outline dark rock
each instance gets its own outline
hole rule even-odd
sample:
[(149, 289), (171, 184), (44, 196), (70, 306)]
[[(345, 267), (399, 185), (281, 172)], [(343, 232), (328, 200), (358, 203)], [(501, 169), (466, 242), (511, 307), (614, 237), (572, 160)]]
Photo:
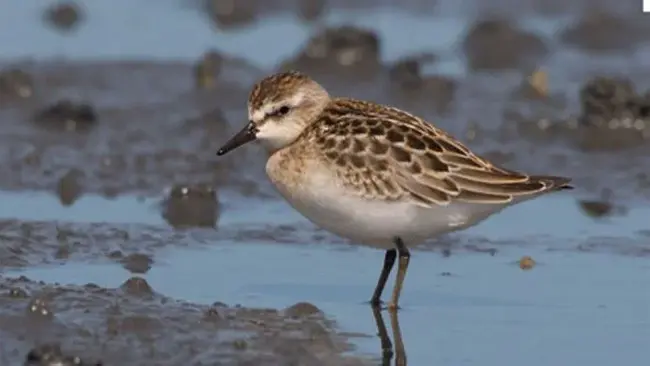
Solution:
[(124, 282), (121, 286), (122, 290), (126, 293), (131, 295), (140, 296), (147, 295), (151, 295), (154, 293), (152, 288), (144, 278), (138, 277), (131, 277)]
[(327, 7), (327, 0), (298, 0), (298, 5), (297, 7), (300, 18), (307, 21), (314, 21), (321, 17), (325, 11)]
[(85, 104), (77, 104), (67, 100), (62, 100), (37, 112), (34, 119), (39, 126), (55, 130), (64, 131), (87, 131), (93, 127), (97, 120), (97, 116), (92, 106)]
[(81, 10), (74, 2), (63, 2), (62, 3), (54, 4), (46, 10), (44, 16), (46, 21), (55, 28), (62, 31), (68, 31), (74, 29), (79, 23), (82, 17)]
[(630, 50), (640, 43), (649, 41), (648, 31), (650, 31), (650, 27), (644, 26), (640, 23), (630, 19), (626, 19), (609, 13), (599, 12), (591, 12), (587, 14), (578, 22), (564, 31), (560, 36), (561, 40), (566, 43), (577, 47), (591, 51), (599, 51)]
[(257, 16), (258, 5), (256, 0), (247, 1), (233, 0), (205, 0), (205, 7), (208, 14), (213, 21), (217, 28), (222, 29), (235, 28), (244, 26), (254, 22)]
[(585, 84), (580, 92), (581, 106), (581, 113), (579, 120), (581, 126), (579, 144), (583, 149), (592, 150), (607, 150), (634, 147), (645, 143), (650, 137), (650, 117), (647, 113), (650, 109), (650, 99), (646, 96), (639, 95), (630, 80), (626, 79), (605, 77), (596, 77)]
[(177, 228), (190, 227), (216, 227), (219, 206), (216, 192), (211, 185), (181, 185), (173, 187), (168, 197), (163, 203), (163, 216), (170, 225)]
[(588, 216), (595, 218), (600, 218), (605, 216), (609, 216), (613, 210), (613, 206), (610, 202), (591, 200), (580, 200), (579, 205), (583, 212)]
[(398, 61), (389, 67), (389, 77), (392, 83), (406, 90), (419, 89), (423, 84), (423, 78), (421, 72), (421, 65), (424, 63), (429, 63), (435, 61), (436, 56), (432, 54), (423, 54), (421, 55), (409, 56)]
[(528, 66), (539, 62), (548, 52), (547, 46), (539, 37), (532, 33), (519, 29), (508, 21), (497, 19), (480, 20), (470, 29), (463, 43), (463, 47), (470, 69), (475, 70), (487, 70), (514, 69)]
[(343, 73), (353, 76), (373, 75), (380, 70), (380, 42), (378, 37), (373, 31), (349, 26), (343, 26), (334, 28), (328, 28), (312, 37), (297, 56), (282, 67), (308, 70), (312, 72), (326, 72)]
[(102, 366), (101, 362), (92, 363), (84, 362), (80, 357), (67, 355), (63, 353), (59, 344), (44, 344), (31, 349), (25, 358), (24, 366), (90, 366), (88, 365)]
[(68, 206), (72, 205), (83, 193), (83, 187), (81, 181), (83, 180), (84, 176), (83, 172), (77, 169), (71, 169), (60, 179), (57, 188), (57, 193), (60, 201), (63, 205)]
[(650, 118), (650, 99), (646, 96), (640, 96), (632, 83), (629, 79), (606, 77), (595, 77), (587, 82), (582, 88), (580, 92), (582, 122), (588, 125), (592, 125), (600, 127), (605, 127), (614, 120), (631, 119), (640, 119), (644, 120)]
[(420, 72), (420, 64), (417, 60), (411, 59), (404, 59), (391, 66), (389, 70), (389, 77), (392, 83), (399, 85), (399, 86), (407, 89), (412, 88), (417, 88), (421, 85), (422, 79)]
[(298, 318), (311, 316), (314, 315), (323, 315), (322, 311), (314, 305), (310, 303), (304, 302), (299, 302), (285, 309), (284, 313), (286, 316)]
[(453, 101), (457, 90), (457, 81), (449, 77), (438, 75), (433, 75), (429, 76), (426, 76), (423, 81), (423, 85), (420, 94), (422, 98), (429, 100), (439, 113), (444, 113), (448, 110), (450, 105)]
[(16, 288), (11, 288), (9, 291), (9, 296), (13, 298), (18, 298), (22, 299), (30, 297), (29, 296), (29, 294), (24, 289), (19, 287), (14, 287)]
[(143, 274), (149, 271), (153, 262), (150, 256), (145, 254), (135, 253), (130, 255), (129, 255), (121, 260), (123, 267), (132, 273), (137, 274)]
[(588, 80), (581, 89), (580, 96), (581, 111), (578, 117), (548, 119), (548, 118), (523, 120), (518, 126), (522, 136), (529, 137), (561, 138), (574, 144), (583, 151), (606, 150), (615, 150), (631, 148), (645, 144), (650, 138), (650, 97), (646, 95), (639, 95), (629, 79), (600, 76)]
[(457, 87), (457, 82), (449, 77), (438, 75), (421, 75), (421, 64), (435, 60), (435, 56), (430, 54), (422, 54), (424, 55), (413, 56), (403, 59), (397, 62), (389, 68), (389, 77), (391, 84), (391, 94), (399, 101), (408, 105), (412, 104), (417, 105), (433, 105), (438, 112), (443, 113), (447, 111), (454, 98)]
[(33, 80), (31, 76), (23, 70), (16, 68), (4, 70), (0, 73), (0, 101), (5, 99), (28, 98), (34, 95), (34, 89)]

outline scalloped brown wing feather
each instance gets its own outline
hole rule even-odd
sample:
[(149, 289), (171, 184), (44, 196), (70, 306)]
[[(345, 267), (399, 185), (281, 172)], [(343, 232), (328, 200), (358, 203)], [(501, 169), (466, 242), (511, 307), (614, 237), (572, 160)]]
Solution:
[(507, 204), (518, 196), (533, 195), (561, 188), (568, 188), (569, 179), (560, 177), (535, 177), (497, 167), (488, 161), (475, 155), (457, 140), (430, 124), (401, 110), (365, 102), (347, 99), (338, 99), (324, 111), (320, 121), (314, 124), (308, 132), (308, 139), (322, 153), (341, 180), (361, 196), (370, 199), (401, 200), (408, 199), (417, 204), (426, 207), (446, 205), (453, 201), (484, 204)]

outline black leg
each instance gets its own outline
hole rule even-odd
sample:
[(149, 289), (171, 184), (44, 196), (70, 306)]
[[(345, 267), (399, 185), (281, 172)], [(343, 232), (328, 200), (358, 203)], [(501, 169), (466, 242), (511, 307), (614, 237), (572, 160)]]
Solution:
[(390, 310), (396, 310), (399, 308), (398, 304), (403, 284), (406, 274), (410, 260), (410, 253), (408, 249), (401, 239), (398, 236), (395, 240), (397, 251), (399, 258), (398, 267), (398, 271), (393, 291), (391, 302), (388, 306)]
[(393, 249), (390, 249), (385, 251), (385, 256), (382, 270), (379, 277), (374, 293), (370, 301), (370, 303), (373, 307), (377, 307), (381, 305), (381, 295), (383, 291), (387, 281), (389, 275), (394, 265), (396, 258), (397, 254), (397, 250)]

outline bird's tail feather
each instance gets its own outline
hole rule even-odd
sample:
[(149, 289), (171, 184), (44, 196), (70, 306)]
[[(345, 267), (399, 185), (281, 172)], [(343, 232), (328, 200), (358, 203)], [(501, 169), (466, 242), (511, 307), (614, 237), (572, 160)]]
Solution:
[(571, 182), (571, 178), (554, 176), (531, 176), (530, 180), (542, 182), (546, 187), (545, 191), (550, 191), (567, 190), (575, 188), (569, 184)]

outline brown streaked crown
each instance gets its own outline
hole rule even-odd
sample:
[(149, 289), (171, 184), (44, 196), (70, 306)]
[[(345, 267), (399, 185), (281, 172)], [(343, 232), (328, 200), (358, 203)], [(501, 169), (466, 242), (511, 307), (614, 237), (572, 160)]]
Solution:
[(288, 71), (271, 75), (264, 78), (254, 85), (249, 95), (248, 103), (250, 109), (255, 110), (259, 109), (265, 104), (277, 102), (283, 100), (299, 86), (304, 83), (311, 82), (311, 78), (303, 73), (296, 71)]

